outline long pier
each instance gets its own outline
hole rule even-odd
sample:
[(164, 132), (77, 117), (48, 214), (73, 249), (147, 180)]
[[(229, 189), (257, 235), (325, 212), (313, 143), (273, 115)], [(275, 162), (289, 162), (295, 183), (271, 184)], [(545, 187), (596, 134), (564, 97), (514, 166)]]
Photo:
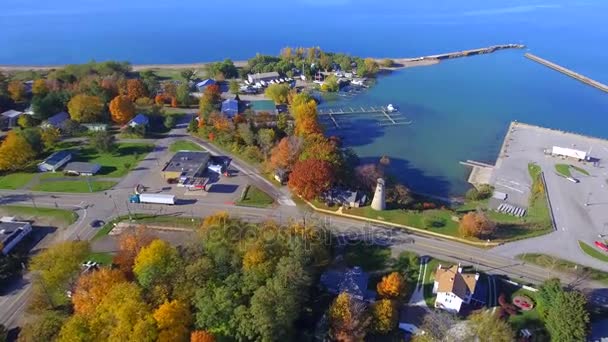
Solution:
[(588, 85), (592, 86), (605, 92), (608, 92), (608, 85), (601, 83), (583, 75), (566, 68), (542, 58), (527, 52), (524, 56), (532, 60), (548, 67), (573, 78), (578, 80)]
[(317, 112), (319, 116), (328, 116), (336, 128), (341, 128), (336, 117), (356, 115), (369, 115), (376, 116), (376, 118), (381, 118), (380, 122), (380, 126), (397, 125), (404, 125), (411, 124), (411, 121), (404, 121), (404, 119), (399, 111), (390, 111), (386, 108), (382, 106), (372, 106), (368, 107), (353, 107), (337, 108), (321, 109)]
[(472, 56), (476, 55), (492, 53), (500, 50), (509, 49), (521, 49), (525, 48), (525, 45), (519, 44), (504, 44), (500, 45), (495, 45), (487, 47), (465, 50), (451, 52), (439, 54), (418, 57), (412, 58), (405, 58), (394, 60), (399, 63), (400, 63), (404, 66), (420, 64), (422, 65), (433, 64), (440, 62), (442, 60), (449, 59)]

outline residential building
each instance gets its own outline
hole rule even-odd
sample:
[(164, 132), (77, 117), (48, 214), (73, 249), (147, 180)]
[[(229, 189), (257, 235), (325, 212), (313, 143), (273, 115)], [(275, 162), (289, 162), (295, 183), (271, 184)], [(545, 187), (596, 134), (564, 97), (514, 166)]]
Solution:
[(365, 273), (360, 267), (357, 266), (351, 269), (339, 270), (328, 270), (321, 275), (320, 282), (330, 293), (337, 294), (345, 292), (357, 299), (370, 302), (375, 300), (376, 294), (374, 291), (368, 290), (369, 274)]
[(70, 118), (69, 114), (65, 112), (60, 112), (50, 117), (44, 122), (41, 125), (42, 128), (49, 128), (51, 127), (60, 129), (64, 127), (65, 124)]
[(140, 113), (141, 114), (138, 114), (129, 121), (128, 126), (132, 127), (133, 128), (139, 126), (148, 126), (149, 122), (149, 118), (145, 115)]
[(470, 304), (476, 290), (479, 274), (477, 273), (472, 274), (462, 273), (462, 267), (455, 265), (448, 268), (439, 265), (435, 274), (435, 279), (433, 289), (433, 293), (437, 295), (435, 303), (435, 307), (454, 313), (459, 313), (463, 304)]
[(32, 229), (31, 225), (27, 222), (23, 222), (15, 221), (13, 217), (2, 217), (0, 220), (0, 245), (2, 249), (1, 252), (5, 255), (9, 253), (12, 249), (30, 233)]
[(191, 179), (202, 176), (208, 165), (210, 159), (210, 155), (208, 152), (183, 150), (177, 152), (165, 166), (162, 170), (162, 175), (165, 180), (175, 179), (183, 183), (189, 179)]
[(239, 110), (239, 102), (235, 99), (228, 99), (224, 101), (223, 100), (221, 107), (221, 111), (226, 117), (231, 118), (232, 118), (238, 114)]
[(332, 188), (323, 194), (323, 198), (325, 202), (339, 205), (348, 207), (352, 207), (357, 208), (362, 206), (366, 204), (367, 199), (366, 195), (362, 192), (352, 190), (337, 188)]
[(38, 164), (38, 169), (43, 172), (55, 172), (61, 167), (71, 160), (72, 156), (72, 153), (68, 151), (62, 150), (63, 151), (58, 151), (52, 154), (43, 161)]
[(199, 92), (204, 92), (208, 86), (215, 85), (218, 83), (215, 80), (211, 79), (206, 79), (202, 81), (195, 84), (196, 87)]
[(64, 173), (73, 175), (82, 176), (92, 176), (99, 172), (101, 165), (93, 163), (83, 162), (72, 162), (67, 164), (64, 169)]
[(275, 71), (271, 72), (250, 74), (248, 76), (248, 80), (251, 84), (255, 84), (262, 81), (267, 82), (274, 80), (281, 78), (280, 77), (279, 73)]
[(15, 110), (9, 110), (0, 114), (0, 127), (5, 128), (9, 128), (9, 129), (17, 126), (17, 121), (19, 117), (23, 114), (23, 112)]

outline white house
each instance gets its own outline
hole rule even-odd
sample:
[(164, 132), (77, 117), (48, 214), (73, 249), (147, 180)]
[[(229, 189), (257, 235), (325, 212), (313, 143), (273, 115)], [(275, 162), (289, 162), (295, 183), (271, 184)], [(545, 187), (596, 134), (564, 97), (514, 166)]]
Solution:
[(13, 110), (9, 110), (0, 114), (1, 118), (0, 118), (3, 122), (5, 127), (10, 128), (16, 127), (18, 118), (24, 113), (19, 111)]
[(479, 273), (471, 274), (462, 273), (462, 267), (456, 265), (446, 268), (440, 264), (435, 274), (435, 279), (433, 289), (433, 293), (437, 295), (435, 303), (435, 307), (454, 313), (459, 313), (461, 308), (462, 304), (469, 304), (474, 294), (479, 277)]
[(15, 221), (13, 217), (2, 217), (0, 220), (0, 239), (1, 253), (6, 255), (21, 241), (30, 233), (32, 229), (31, 225), (27, 222), (23, 222)]
[(52, 154), (43, 161), (38, 164), (38, 169), (42, 172), (55, 172), (61, 167), (71, 160), (72, 155), (69, 151), (61, 150), (63, 151), (58, 151)]

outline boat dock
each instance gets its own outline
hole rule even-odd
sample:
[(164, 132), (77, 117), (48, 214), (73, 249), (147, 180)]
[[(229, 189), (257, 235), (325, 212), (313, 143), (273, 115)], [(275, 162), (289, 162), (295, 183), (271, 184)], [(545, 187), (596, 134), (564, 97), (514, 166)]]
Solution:
[(481, 48), (465, 50), (458, 51), (412, 58), (399, 59), (395, 61), (401, 63), (405, 66), (412, 63), (421, 62), (426, 62), (433, 61), (438, 62), (442, 60), (472, 56), (476, 55), (492, 53), (500, 50), (511, 49), (521, 49), (525, 48), (525, 45), (519, 44), (505, 44), (501, 45), (497, 45)]
[(339, 123), (338, 118), (347, 116), (362, 115), (366, 115), (376, 119), (379, 123), (380, 126), (404, 125), (411, 124), (413, 121), (407, 121), (403, 115), (397, 110), (391, 111), (387, 108), (382, 106), (376, 106), (364, 107), (353, 107), (333, 108), (319, 109), (317, 114), (321, 117), (328, 117), (332, 123), (337, 129), (341, 128), (341, 123)]
[(571, 70), (549, 61), (527, 52), (524, 56), (532, 60), (548, 67), (573, 78), (578, 80), (588, 85), (592, 86), (605, 92), (608, 92), (608, 85), (601, 83)]

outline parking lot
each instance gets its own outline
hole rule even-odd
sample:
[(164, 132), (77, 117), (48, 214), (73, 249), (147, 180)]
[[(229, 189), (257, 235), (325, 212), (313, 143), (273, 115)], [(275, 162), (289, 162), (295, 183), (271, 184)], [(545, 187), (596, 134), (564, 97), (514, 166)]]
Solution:
[[(495, 166), (491, 180), (497, 191), (507, 193), (507, 203), (526, 208), (532, 180), (528, 172), (528, 163), (537, 163), (544, 173), (548, 195), (555, 221), (556, 233), (552, 234), (555, 244), (535, 247), (549, 250), (556, 254), (581, 257), (578, 239), (592, 245), (595, 240), (600, 240), (599, 235), (608, 234), (608, 156), (608, 141), (524, 124), (515, 123), (510, 126), (503, 148)], [(557, 157), (544, 152), (554, 146), (569, 148), (587, 152), (595, 162), (575, 160), (571, 158)], [(571, 181), (556, 171), (555, 164), (566, 164), (580, 168), (589, 174), (570, 168), (572, 178), (576, 178), (579, 182)], [(586, 260), (588, 264), (593, 260)]]

